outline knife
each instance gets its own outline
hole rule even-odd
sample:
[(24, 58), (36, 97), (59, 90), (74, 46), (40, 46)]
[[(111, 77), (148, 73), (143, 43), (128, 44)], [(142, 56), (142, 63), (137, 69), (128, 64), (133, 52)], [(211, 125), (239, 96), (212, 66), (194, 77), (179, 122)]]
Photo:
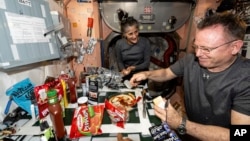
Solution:
[(142, 89), (142, 93), (141, 91), (143, 99), (143, 112), (142, 110), (143, 114), (143, 118), (146, 118), (146, 103), (147, 105), (146, 100), (146, 89)]

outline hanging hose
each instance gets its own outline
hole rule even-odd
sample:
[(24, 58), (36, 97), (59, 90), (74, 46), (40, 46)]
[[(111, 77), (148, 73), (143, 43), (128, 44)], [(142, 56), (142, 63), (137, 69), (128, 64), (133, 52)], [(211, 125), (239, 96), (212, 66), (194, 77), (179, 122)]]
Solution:
[[(156, 96), (160, 95), (163, 97), (168, 99), (169, 98), (176, 92), (176, 79), (175, 79), (168, 81), (164, 82), (160, 82), (150, 81), (149, 84), (149, 90), (151, 94), (152, 99), (153, 98)], [(167, 35), (164, 37), (168, 44), (168, 48), (165, 51), (162, 57), (163, 58), (162, 61), (152, 56), (151, 55), (150, 61), (156, 65), (162, 68), (166, 68), (176, 61), (177, 56), (176, 58), (174, 55), (176, 55), (175, 52), (177, 49), (177, 45), (174, 39), (171, 37)], [(170, 59), (173, 58), (172, 60)]]
[(99, 38), (100, 44), (100, 48), (101, 62), (101, 66), (104, 67), (105, 67), (105, 52), (104, 48), (103, 35), (102, 21), (103, 19), (102, 20), (101, 9), (101, 5), (100, 7), (102, 0), (98, 0), (98, 7), (99, 13), (98, 11), (99, 21), (99, 29), (100, 33), (99, 31), (100, 36)]
[(176, 43), (175, 42), (171, 37), (167, 36), (165, 38), (167, 41), (168, 45), (169, 45), (167, 50), (165, 50), (163, 57), (163, 61), (160, 60), (152, 56), (151, 55), (150, 61), (156, 65), (160, 67), (164, 68), (168, 67), (171, 63), (171, 55), (175, 53), (174, 52), (177, 47)]

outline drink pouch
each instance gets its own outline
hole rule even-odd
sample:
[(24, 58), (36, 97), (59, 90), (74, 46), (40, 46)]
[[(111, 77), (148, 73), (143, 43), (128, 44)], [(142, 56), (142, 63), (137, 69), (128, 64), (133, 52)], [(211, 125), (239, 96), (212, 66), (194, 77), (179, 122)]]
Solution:
[(181, 140), (174, 131), (175, 130), (170, 129), (170, 127), (166, 124), (168, 123), (163, 122), (162, 124), (153, 126), (149, 128), (150, 133), (154, 141), (181, 141)]
[(6, 90), (6, 95), (12, 97), (14, 102), (20, 107), (26, 111), (31, 115), (31, 111), (30, 106), (32, 104), (32, 100), (34, 93), (34, 84), (29, 80), (31, 79), (27, 78), (15, 84), (11, 87)]

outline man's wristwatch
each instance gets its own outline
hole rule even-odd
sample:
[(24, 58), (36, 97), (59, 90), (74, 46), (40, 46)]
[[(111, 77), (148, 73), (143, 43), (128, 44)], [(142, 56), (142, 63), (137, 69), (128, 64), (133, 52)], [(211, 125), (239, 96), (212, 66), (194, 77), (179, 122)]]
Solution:
[(178, 126), (177, 131), (180, 135), (182, 135), (186, 134), (186, 119), (187, 121), (186, 117), (182, 117), (182, 121), (180, 125)]

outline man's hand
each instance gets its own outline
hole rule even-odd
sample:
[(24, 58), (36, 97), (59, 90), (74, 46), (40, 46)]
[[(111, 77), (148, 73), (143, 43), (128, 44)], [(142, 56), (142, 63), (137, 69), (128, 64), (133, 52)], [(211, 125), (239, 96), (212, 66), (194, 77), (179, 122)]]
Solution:
[(147, 75), (146, 72), (142, 72), (134, 74), (130, 80), (130, 83), (132, 87), (135, 87), (140, 84), (140, 81), (145, 80), (147, 79)]
[(168, 124), (172, 129), (176, 129), (181, 123), (182, 117), (174, 108), (170, 103), (165, 107), (167, 108), (163, 109), (160, 107), (156, 105), (154, 105), (154, 111), (157, 117), (159, 117), (162, 121), (166, 121)]

